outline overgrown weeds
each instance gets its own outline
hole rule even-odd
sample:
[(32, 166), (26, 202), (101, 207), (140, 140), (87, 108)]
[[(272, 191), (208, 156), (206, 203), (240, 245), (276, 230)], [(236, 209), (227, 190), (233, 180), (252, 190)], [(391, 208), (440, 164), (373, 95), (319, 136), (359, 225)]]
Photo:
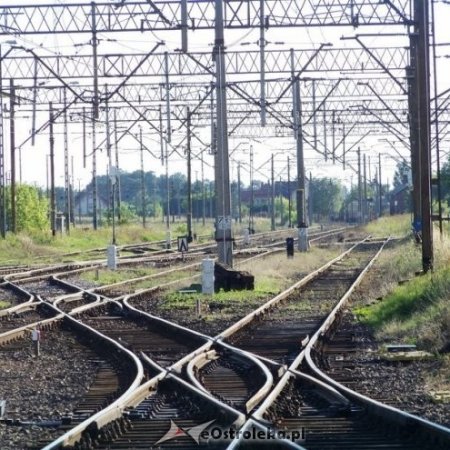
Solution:
[(375, 236), (379, 236), (383, 237), (388, 236), (392, 236), (401, 237), (406, 235), (411, 232), (411, 224), (412, 222), (410, 214), (402, 214), (404, 215), (388, 216), (384, 216), (377, 219), (365, 225), (364, 230), (371, 234)]
[(359, 308), (355, 311), (361, 320), (375, 329), (377, 338), (381, 340), (398, 340), (417, 344), (422, 348), (433, 351), (450, 350), (450, 306), (448, 302), (450, 295), (450, 268), (446, 267), (437, 270), (433, 273), (414, 279), (403, 285), (396, 288), (380, 302), (374, 305)]

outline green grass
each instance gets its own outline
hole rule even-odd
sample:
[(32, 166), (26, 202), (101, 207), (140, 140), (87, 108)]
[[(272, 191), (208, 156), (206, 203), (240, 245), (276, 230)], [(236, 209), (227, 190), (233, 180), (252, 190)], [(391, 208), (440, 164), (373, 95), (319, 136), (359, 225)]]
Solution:
[[(98, 248), (104, 248), (112, 242), (112, 228), (108, 226), (99, 227), (95, 232), (90, 226), (78, 225), (71, 229), (69, 234), (52, 236), (50, 230), (44, 232), (22, 233), (16, 234), (8, 233), (6, 239), (0, 239), (0, 263), (20, 263), (27, 264), (39, 262), (53, 262), (85, 259), (94, 257), (93, 255), (83, 254), (63, 257), (65, 253), (80, 252)], [(116, 232), (118, 245), (152, 242), (166, 239), (166, 224), (159, 220), (148, 220), (145, 230), (139, 223), (118, 226)], [(204, 225), (196, 220), (192, 223), (194, 233), (202, 237), (206, 236), (203, 240), (213, 238), (214, 223), (210, 218)], [(170, 223), (171, 238), (187, 234), (186, 220), (182, 218)], [(255, 227), (257, 232), (270, 230), (270, 219), (255, 219)], [(244, 222), (241, 227), (235, 226), (235, 235), (241, 235), (244, 227)]]
[(0, 301), (0, 309), (4, 309), (9, 307), (10, 305), (11, 307), (11, 303), (7, 301)]
[(433, 351), (437, 351), (450, 345), (450, 306), (448, 302), (450, 295), (450, 267), (445, 267), (435, 272), (412, 280), (405, 284), (396, 288), (380, 302), (374, 305), (356, 309), (355, 312), (362, 321), (374, 329), (378, 338), (384, 340), (398, 340), (417, 344), (421, 347)]
[(411, 216), (408, 214), (404, 214), (402, 215), (390, 216), (382, 217), (365, 225), (364, 230), (371, 234), (375, 236), (395, 236), (399, 237), (410, 233), (411, 229)]
[[(58, 234), (53, 238), (50, 231), (30, 234), (20, 233), (16, 235), (8, 233), (6, 239), (0, 239), (0, 263), (36, 263), (38, 257), (40, 262), (54, 262), (58, 260), (68, 260), (98, 257), (94, 255), (82, 254), (63, 257), (65, 253), (80, 252), (98, 248), (104, 248), (112, 242), (112, 227), (101, 227), (95, 231), (90, 228), (76, 226), (71, 229), (69, 234), (65, 235)], [(130, 225), (117, 227), (117, 241), (118, 245), (138, 243), (143, 243), (165, 239), (166, 235), (165, 223), (157, 222), (149, 222), (147, 228), (137, 225)], [(185, 225), (181, 223), (174, 223), (171, 228), (173, 237), (184, 234)], [(206, 228), (198, 231), (203, 234), (207, 234)]]
[(114, 271), (106, 269), (95, 270), (81, 273), (80, 278), (84, 280), (97, 283), (101, 285), (114, 284), (123, 281), (156, 273), (156, 270), (152, 268), (147, 268), (145, 269), (121, 269)]
[(190, 309), (195, 307), (197, 300), (201, 300), (202, 304), (208, 304), (210, 309), (217, 309), (225, 313), (232, 310), (240, 304), (257, 303), (262, 299), (276, 295), (281, 289), (281, 284), (279, 279), (268, 277), (263, 277), (255, 281), (255, 290), (229, 291), (220, 291), (212, 295), (205, 295), (200, 292), (201, 288), (197, 285), (192, 285), (183, 290), (197, 290), (197, 293), (168, 292), (164, 299), (163, 308), (169, 310), (174, 308), (179, 309)]
[[(111, 243), (111, 230), (107, 228), (101, 228), (96, 231), (89, 229), (73, 228), (68, 235), (59, 235), (52, 237), (50, 232), (46, 232), (36, 233), (29, 235), (22, 233), (15, 235), (8, 233), (5, 239), (0, 240), (0, 263), (10, 262), (25, 263), (36, 263), (36, 258), (40, 258), (43, 262), (52, 262), (63, 259), (62, 255), (66, 253), (81, 252), (92, 249), (105, 247)], [(164, 233), (158, 230), (146, 229), (140, 228), (136, 226), (129, 226), (121, 228), (118, 232), (117, 241), (121, 244), (147, 242), (164, 238)], [(69, 259), (82, 259), (87, 256), (82, 254), (73, 256)]]

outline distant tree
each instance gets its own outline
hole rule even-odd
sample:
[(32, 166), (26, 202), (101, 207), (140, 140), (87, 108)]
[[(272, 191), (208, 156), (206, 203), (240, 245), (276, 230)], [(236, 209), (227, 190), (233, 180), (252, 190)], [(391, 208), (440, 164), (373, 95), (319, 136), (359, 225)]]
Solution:
[[(144, 173), (144, 181), (146, 197), (146, 215), (152, 217), (162, 217), (163, 211), (165, 213), (167, 206), (167, 181), (165, 175), (156, 176), (154, 171)], [(140, 170), (132, 172), (121, 172), (120, 177), (121, 197), (121, 201), (127, 203), (133, 212), (139, 217), (142, 211), (141, 176)], [(187, 179), (185, 174), (179, 172), (169, 175), (170, 205), (171, 214), (185, 214), (187, 209)], [(192, 198), (194, 211), (201, 211), (203, 198), (201, 181), (194, 181), (192, 187)], [(108, 177), (105, 175), (97, 176), (97, 192), (100, 197), (106, 200), (110, 195)], [(64, 189), (59, 187), (56, 194), (59, 211), (64, 209)], [(208, 214), (210, 207), (210, 196), (208, 188), (211, 181), (205, 180), (205, 189), (206, 211)], [(86, 188), (87, 191), (92, 192), (92, 181)]]
[(449, 155), (449, 159), (442, 165), (440, 173), (441, 187), (442, 191), (442, 196), (446, 199), (448, 204), (450, 205), (450, 157)]
[[(119, 224), (123, 225), (131, 223), (137, 220), (137, 216), (135, 212), (131, 206), (125, 202), (121, 202), (120, 209), (120, 219)], [(112, 225), (112, 210), (107, 208), (104, 212), (104, 216), (108, 225)]]
[[(39, 188), (32, 186), (23, 184), (16, 187), (16, 221), (17, 231), (31, 231), (44, 230), (49, 228), (48, 208), (48, 201), (42, 194)], [(11, 207), (11, 194), (10, 187), (7, 187), (5, 191), (6, 201), (6, 210), (8, 223), (11, 223), (12, 218)]]
[[(280, 224), (283, 225), (287, 223), (289, 219), (289, 202), (287, 198), (277, 196), (276, 198), (275, 196), (275, 214), (276, 220), (277, 220), (281, 218)], [(291, 216), (292, 218), (292, 214), (291, 212)]]
[(396, 170), (394, 174), (393, 184), (394, 188), (394, 189), (398, 187), (403, 186), (408, 184), (411, 177), (411, 170), (407, 162), (403, 160), (398, 162), (397, 163)]
[(342, 185), (338, 180), (330, 178), (314, 178), (310, 186), (312, 198), (312, 209), (314, 214), (317, 215), (328, 218), (329, 216), (338, 214), (341, 209), (343, 204), (344, 192)]

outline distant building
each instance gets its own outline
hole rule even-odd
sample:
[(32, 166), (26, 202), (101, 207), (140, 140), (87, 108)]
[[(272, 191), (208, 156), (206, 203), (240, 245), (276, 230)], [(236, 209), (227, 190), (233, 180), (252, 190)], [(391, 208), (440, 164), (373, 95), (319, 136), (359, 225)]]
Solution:
[(344, 219), (349, 222), (354, 223), (362, 222), (361, 221), (361, 215), (359, 209), (359, 201), (357, 200), (353, 200), (349, 202), (348, 202), (345, 208), (345, 215)]
[(389, 204), (390, 208), (390, 214), (392, 215), (405, 213), (411, 211), (411, 195), (410, 188), (409, 184), (403, 184), (393, 189), (390, 193), (390, 200)]
[[(74, 212), (75, 216), (93, 216), (93, 195), (92, 190), (86, 190), (79, 193), (75, 196), (74, 207)], [(104, 211), (108, 208), (108, 200), (103, 198), (102, 196), (97, 195), (97, 209), (99, 214)]]
[[(265, 183), (256, 180), (253, 185), (253, 197), (254, 213), (258, 215), (265, 216), (270, 215), (272, 192), (272, 187), (269, 182)], [(283, 182), (275, 181), (275, 197), (280, 197), (280, 193), (283, 198), (288, 198), (290, 193), (292, 201), (296, 200), (297, 181), (291, 181), (289, 186), (287, 182), (281, 181)], [(241, 189), (241, 202), (248, 206), (250, 205), (252, 193), (250, 187)], [(308, 200), (309, 190), (309, 180), (306, 180), (306, 197)]]

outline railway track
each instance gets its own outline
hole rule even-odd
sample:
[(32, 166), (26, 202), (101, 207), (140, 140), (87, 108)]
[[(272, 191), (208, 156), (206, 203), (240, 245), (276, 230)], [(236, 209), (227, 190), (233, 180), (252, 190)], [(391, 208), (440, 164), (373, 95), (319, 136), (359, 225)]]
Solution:
[(167, 367), (206, 342), (198, 335), (174, 328), (162, 322), (155, 321), (143, 314), (128, 310), (121, 310), (111, 304), (112, 307), (104, 306), (91, 309), (77, 316), (77, 319), (101, 333), (117, 341), (138, 355), (142, 352), (162, 367)]
[(247, 325), (231, 336), (227, 341), (233, 345), (255, 354), (283, 364), (290, 364), (306, 344), (309, 338), (324, 321), (332, 309), (350, 287), (367, 264), (381, 248), (384, 242), (361, 242), (345, 258), (337, 261), (312, 280), (295, 291)]
[(71, 287), (67, 286), (63, 286), (59, 283), (55, 282), (52, 278), (42, 280), (25, 282), (18, 283), (18, 286), (34, 295), (49, 301), (52, 301), (57, 298), (66, 295), (73, 293), (78, 291), (78, 289)]
[[(143, 377), (143, 369), (135, 357), (124, 349), (120, 350), (114, 342), (104, 338), (98, 333), (69, 318), (63, 318), (49, 303), (26, 303), (21, 309), (0, 319), (0, 378), (1, 382), (0, 397), (6, 400), (6, 413), (0, 421), (1, 448), (15, 450), (19, 448), (39, 448), (111, 404), (129, 389), (137, 387), (135, 379)], [(31, 330), (38, 326), (41, 332), (39, 357), (31, 340)]]
[(31, 300), (31, 296), (26, 292), (16, 286), (12, 285), (7, 282), (0, 284), (0, 301), (5, 303), (4, 308), (0, 309), (0, 317), (2, 314), (2, 310), (10, 309), (22, 304)]
[[(144, 319), (133, 308), (125, 307), (125, 314), (99, 307), (77, 316), (87, 325), (118, 341), (141, 356), (150, 373), (156, 376), (134, 391), (139, 393), (138, 400), (128, 401), (123, 414), (107, 420), (104, 411), (99, 412), (104, 424), (99, 433), (91, 431), (83, 433), (83, 444), (80, 448), (138, 448), (153, 448), (162, 436), (163, 424), (167, 425), (169, 418), (176, 417), (185, 431), (207, 419), (203, 409), (215, 410), (215, 416), (234, 415), (235, 422), (242, 419), (242, 412), (253, 412), (252, 418), (272, 422), (272, 429), (301, 430), (301, 435), (296, 444), (279, 438), (269, 448), (326, 448), (354, 449), (359, 441), (364, 443), (364, 449), (393, 448), (406, 449), (447, 447), (417, 447), (418, 440), (403, 436), (404, 427), (397, 424), (387, 429), (391, 434), (379, 437), (385, 421), (377, 416), (376, 423), (371, 409), (352, 400), (340, 397), (330, 400), (329, 386), (317, 386), (316, 382), (299, 380), (295, 369), (321, 328), (329, 323), (329, 310), (335, 317), (337, 305), (342, 306), (342, 301), (383, 243), (379, 242), (358, 243), (344, 258), (339, 258), (301, 283), (300, 289), (295, 289), (269, 302), (261, 309), (212, 340), (199, 334), (196, 339), (186, 330), (150, 316)], [(157, 444), (167, 448), (197, 448), (184, 430), (184, 439)], [(248, 442), (240, 440), (229, 442), (202, 442), (209, 448), (234, 448), (237, 444), (244, 448), (252, 448)], [(187, 377), (194, 387), (188, 385), (172, 371), (180, 372), (189, 361), (194, 372)], [(202, 397), (202, 414), (193, 407), (192, 395)], [(279, 387), (286, 374), (293, 378)], [(272, 395), (267, 395), (275, 380), (276, 384)], [(424, 436), (422, 428), (418, 427), (417, 437)], [(377, 424), (372, 431), (367, 429), (367, 424)], [(84, 418), (91, 417), (95, 413), (91, 410)], [(263, 405), (256, 406), (265, 398)]]
[[(222, 399), (222, 405), (226, 404), (249, 410), (249, 407), (243, 408), (246, 401), (258, 388), (261, 392), (261, 384), (268, 379), (261, 375), (261, 381), (255, 384), (255, 369), (249, 361), (245, 361), (245, 357), (238, 357), (222, 350), (217, 356), (215, 366), (205, 367), (204, 371), (199, 371), (200, 375), (208, 386), (215, 386), (217, 398)], [(132, 441), (133, 445), (137, 446), (144, 445), (148, 442), (148, 435), (140, 436), (139, 441)], [(126, 431), (118, 440), (122, 441), (130, 442), (130, 432)], [(232, 387), (228, 388), (223, 385), (223, 374), (225, 371), (225, 377)], [(116, 438), (107, 443), (110, 448), (114, 448)], [(231, 395), (236, 386), (239, 386), (239, 392)], [(167, 369), (171, 370), (175, 366), (171, 366)], [(265, 383), (267, 389), (267, 384), (272, 384), (271, 383)], [(250, 385), (253, 381), (254, 386)], [(156, 415), (156, 419), (160, 416)], [(100, 445), (99, 448), (104, 448)]]
[[(381, 349), (379, 343), (373, 338), (365, 327), (355, 321), (352, 314), (347, 311), (326, 338), (322, 339), (314, 354), (314, 360), (320, 368), (330, 377), (337, 382), (357, 392), (383, 403), (449, 427), (450, 423), (445, 411), (448, 406), (444, 403), (432, 401), (427, 389), (427, 385), (425, 375), (433, 372), (440, 364), (439, 360), (426, 358), (414, 360), (403, 359), (400, 354), (386, 352)], [(414, 384), (408, 388), (405, 384), (405, 379)]]
[[(156, 390), (135, 408), (131, 409), (127, 415), (129, 427), (124, 434), (113, 439), (109, 436), (105, 436), (102, 442), (98, 442), (93, 448), (104, 450), (120, 450), (162, 448), (186, 450), (192, 450), (200, 448), (207, 448), (224, 449), (227, 445), (225, 441), (214, 445), (202, 441), (196, 442), (195, 427), (203, 423), (210, 423), (223, 429), (234, 429), (238, 417), (231, 411), (225, 410), (218, 405), (211, 402), (206, 398), (178, 381), (169, 378), (160, 382)], [(166, 442), (162, 431), (168, 430), (167, 421), (171, 421), (173, 429), (177, 431), (178, 437), (174, 431)]]
[[(253, 415), (258, 419), (271, 421), (276, 429), (301, 430), (302, 439), (299, 443), (305, 449), (360, 449), (375, 450), (380, 448), (397, 449), (447, 449), (450, 442), (450, 430), (382, 404), (375, 402), (371, 399), (357, 394), (349, 389), (341, 389), (339, 383), (334, 382), (315, 365), (311, 355), (320, 352), (318, 343), (327, 342), (327, 335), (338, 324), (354, 286), (361, 280), (364, 274), (373, 262), (369, 262), (366, 267), (355, 280), (352, 286), (342, 297), (324, 322), (308, 340), (304, 349), (292, 363), (273, 391)], [(311, 373), (316, 379), (304, 375), (304, 372)], [(301, 365), (303, 373), (295, 371)], [(324, 380), (326, 385), (317, 380)]]
[[(100, 270), (105, 267), (105, 261), (87, 261), (87, 262), (59, 264), (54, 266), (33, 268), (24, 267), (25, 271), (15, 270), (3, 276), (7, 281), (21, 287), (25, 290), (46, 299), (55, 299), (69, 293), (85, 290), (97, 289), (99, 294), (103, 294), (102, 287), (96, 287), (79, 278), (80, 273), (96, 270)], [(212, 246), (208, 245), (196, 245), (196, 251), (185, 255), (169, 253), (164, 253), (157, 256), (145, 256), (139, 255), (133, 259), (122, 258), (118, 263), (119, 267), (124, 269), (136, 267), (146, 267), (164, 270), (169, 264), (170, 269), (166, 273), (186, 270), (186, 261), (192, 261), (191, 267), (200, 266), (201, 260), (206, 254), (210, 255)], [(124, 290), (117, 292), (105, 292), (106, 296), (117, 296), (129, 294), (134, 284), (138, 286), (145, 281), (149, 283), (151, 279), (164, 275), (162, 270), (156, 273), (139, 277), (127, 282), (119, 283)], [(284, 246), (284, 240), (276, 240), (287, 233), (292, 235), (292, 230), (281, 230), (276, 232), (262, 233), (258, 237), (270, 242), (269, 247)], [(319, 231), (311, 236), (312, 240), (323, 239), (342, 231), (342, 228), (323, 231)], [(120, 286), (116, 283), (115, 290)], [(243, 254), (244, 259), (249, 255)]]
[(45, 311), (37, 304), (29, 304), (31, 305), (26, 305), (22, 308), (1, 316), (0, 317), (0, 335), (6, 332), (36, 323), (48, 317)]
[(272, 384), (272, 374), (256, 359), (247, 357), (228, 349), (222, 348), (209, 351), (206, 355), (202, 354), (192, 360), (188, 366), (188, 372), (191, 382), (198, 387), (205, 390), (222, 402), (231, 406), (236, 409), (245, 413), (249, 412), (260, 397), (266, 393)]
[(374, 420), (374, 416), (367, 411), (367, 409), (357, 404), (341, 405), (329, 401), (321, 390), (307, 383), (292, 379), (281, 393), (265, 415), (278, 429), (294, 431), (300, 431), (302, 438), (297, 442), (304, 448), (310, 450), (357, 450), (396, 449), (413, 450), (441, 448), (425, 442), (425, 438), (407, 427), (399, 430), (397, 424), (389, 424), (380, 420)]

